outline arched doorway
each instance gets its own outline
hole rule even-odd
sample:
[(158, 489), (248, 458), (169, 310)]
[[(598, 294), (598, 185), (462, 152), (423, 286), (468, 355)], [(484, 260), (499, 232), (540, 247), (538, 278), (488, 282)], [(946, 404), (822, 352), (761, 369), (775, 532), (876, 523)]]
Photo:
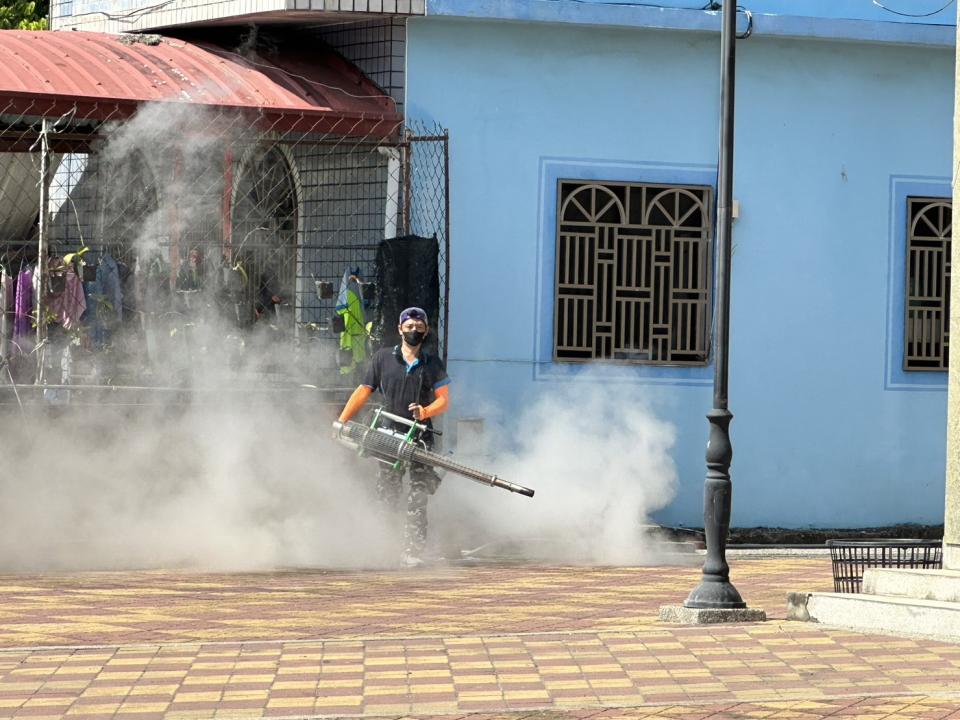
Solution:
[(231, 263), (242, 270), (245, 280), (245, 305), (252, 309), (250, 321), (265, 320), (292, 328), (296, 301), (297, 259), (297, 242), (299, 207), (297, 184), (292, 164), (281, 147), (256, 147), (241, 161), (232, 204), (232, 234), (230, 252)]

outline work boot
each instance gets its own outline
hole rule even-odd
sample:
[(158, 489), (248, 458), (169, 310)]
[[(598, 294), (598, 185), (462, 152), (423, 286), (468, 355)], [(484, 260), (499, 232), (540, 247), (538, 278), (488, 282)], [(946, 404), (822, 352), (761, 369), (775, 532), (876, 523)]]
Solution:
[(401, 555), (400, 564), (402, 569), (414, 569), (423, 567), (425, 563), (419, 556), (409, 552), (405, 552)]

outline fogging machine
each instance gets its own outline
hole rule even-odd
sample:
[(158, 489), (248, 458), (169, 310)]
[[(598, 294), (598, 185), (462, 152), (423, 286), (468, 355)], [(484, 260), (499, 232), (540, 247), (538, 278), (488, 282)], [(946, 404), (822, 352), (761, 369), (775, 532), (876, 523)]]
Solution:
[[(395, 469), (404, 469), (412, 463), (418, 463), (433, 468), (442, 468), (485, 485), (502, 489), (529, 497), (534, 497), (534, 490), (502, 479), (495, 475), (483, 472), (458, 463), (448, 457), (429, 450), (423, 438), (427, 432), (439, 433), (424, 424), (387, 412), (381, 408), (377, 408), (369, 425), (349, 421), (345, 423), (333, 422), (334, 437), (343, 444), (356, 450), (360, 456), (368, 456)], [(408, 428), (406, 433), (393, 429), (398, 425)], [(392, 423), (393, 427), (385, 426), (386, 422)]]

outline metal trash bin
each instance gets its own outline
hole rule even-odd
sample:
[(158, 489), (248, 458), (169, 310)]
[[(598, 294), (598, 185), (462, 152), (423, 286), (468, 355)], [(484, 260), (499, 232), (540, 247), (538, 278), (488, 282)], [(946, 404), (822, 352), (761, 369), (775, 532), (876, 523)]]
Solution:
[(942, 540), (898, 539), (894, 540), (849, 541), (845, 540), (827, 540), (826, 545), (830, 548), (835, 592), (842, 593), (860, 593), (864, 570), (872, 567), (893, 568), (938, 569), (942, 568)]

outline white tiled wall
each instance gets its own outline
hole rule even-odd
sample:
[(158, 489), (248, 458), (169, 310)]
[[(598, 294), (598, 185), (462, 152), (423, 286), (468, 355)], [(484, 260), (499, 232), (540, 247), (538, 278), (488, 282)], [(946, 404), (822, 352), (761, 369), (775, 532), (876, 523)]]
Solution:
[(54, 30), (76, 29), (110, 32), (138, 31), (235, 18), (239, 21), (256, 20), (258, 15), (263, 20), (281, 20), (288, 11), (316, 13), (316, 17), (297, 15), (305, 23), (339, 21), (364, 20), (373, 15), (407, 16), (424, 14), (426, 0), (160, 0), (54, 0), (51, 4), (51, 25)]

